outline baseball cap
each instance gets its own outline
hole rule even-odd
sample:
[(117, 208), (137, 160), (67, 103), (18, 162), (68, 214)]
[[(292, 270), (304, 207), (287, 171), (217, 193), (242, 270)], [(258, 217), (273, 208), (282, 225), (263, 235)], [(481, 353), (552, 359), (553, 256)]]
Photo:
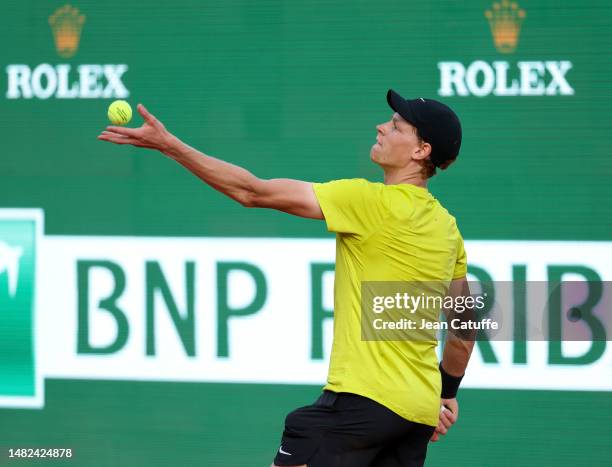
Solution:
[(390, 88), (387, 93), (387, 101), (390, 107), (412, 125), (417, 128), (420, 136), (431, 145), (432, 149), (430, 156), (431, 161), (438, 167), (448, 161), (455, 159), (459, 153), (462, 137), (462, 131), (459, 119), (452, 109), (440, 102), (432, 99), (418, 98), (409, 100), (405, 99)]

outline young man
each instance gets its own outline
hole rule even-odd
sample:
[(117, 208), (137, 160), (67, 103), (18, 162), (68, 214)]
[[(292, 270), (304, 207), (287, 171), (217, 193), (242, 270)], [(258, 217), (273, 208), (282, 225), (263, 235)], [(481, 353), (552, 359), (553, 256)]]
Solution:
[(455, 396), (472, 350), (473, 342), (462, 340), (448, 333), (442, 363), (438, 365), (434, 341), (416, 340), (391, 341), (379, 340), (366, 341), (361, 338), (361, 285), (363, 281), (435, 281), (445, 285), (445, 293), (453, 297), (470, 295), (466, 280), (466, 257), (462, 239), (454, 219), (427, 190), (427, 180), (436, 173), (437, 168), (445, 169), (458, 157), (462, 134), (459, 120), (451, 109), (437, 101), (421, 98), (407, 101), (390, 89), (386, 100), (395, 113), (388, 122), (378, 125), (376, 142), (371, 149), (371, 159), (384, 170), (384, 183), (373, 183), (360, 179), (334, 181), (321, 184), (285, 179), (262, 180), (242, 168), (205, 155), (180, 141), (140, 104), (138, 110), (146, 122), (139, 128), (108, 127), (98, 138), (104, 141), (155, 149), (178, 162), (209, 185), (245, 206), (276, 209), (298, 216), (326, 221), (329, 230), (337, 233), (337, 252), (334, 306), (334, 338), (327, 385), (322, 396), (312, 405), (296, 410), (287, 416), (282, 441), (274, 462), (274, 466), (306, 466), (310, 467), (423, 466), (429, 440), (435, 441), (457, 420), (458, 406)]

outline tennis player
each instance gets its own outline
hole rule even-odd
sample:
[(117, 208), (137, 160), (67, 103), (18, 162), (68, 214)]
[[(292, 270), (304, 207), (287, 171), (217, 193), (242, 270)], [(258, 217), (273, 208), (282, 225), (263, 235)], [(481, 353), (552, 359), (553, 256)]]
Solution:
[(406, 100), (390, 89), (386, 100), (394, 112), (390, 120), (377, 126), (376, 143), (371, 147), (370, 158), (384, 170), (384, 183), (374, 183), (361, 179), (339, 180), (321, 184), (288, 179), (261, 180), (245, 169), (206, 155), (182, 142), (140, 104), (137, 108), (145, 123), (137, 129), (110, 126), (97, 137), (101, 140), (157, 150), (181, 164), (207, 184), (246, 207), (271, 208), (301, 217), (325, 220), (328, 229), (337, 234), (334, 310), (334, 337), (327, 384), (321, 396), (314, 404), (295, 410), (287, 416), (280, 446), (274, 460), (274, 466), (343, 467), (423, 466), (429, 441), (436, 441), (456, 422), (458, 414), (456, 395), (473, 347), (473, 342), (448, 333), (441, 363), (437, 361), (436, 342), (420, 340), (367, 341), (361, 340), (361, 281), (440, 281), (451, 298), (468, 296), (466, 255), (463, 240), (454, 219), (427, 190), (427, 181), (440, 169), (446, 169), (458, 157), (462, 135), (459, 119), (449, 107), (432, 99)]

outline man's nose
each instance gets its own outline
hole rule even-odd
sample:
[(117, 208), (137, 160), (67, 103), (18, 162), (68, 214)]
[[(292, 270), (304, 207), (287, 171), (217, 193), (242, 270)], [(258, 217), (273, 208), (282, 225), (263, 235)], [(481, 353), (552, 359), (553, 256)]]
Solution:
[(384, 134), (384, 128), (383, 124), (378, 124), (376, 127), (377, 131), (382, 134)]

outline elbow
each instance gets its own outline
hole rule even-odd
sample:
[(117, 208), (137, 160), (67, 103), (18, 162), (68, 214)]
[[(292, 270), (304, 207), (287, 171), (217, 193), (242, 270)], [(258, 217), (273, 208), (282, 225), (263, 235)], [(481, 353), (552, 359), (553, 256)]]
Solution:
[(244, 207), (249, 208), (263, 207), (262, 198), (260, 194), (260, 179), (249, 184), (241, 190), (234, 198), (238, 202)]
[(253, 208), (258, 207), (256, 196), (253, 196), (253, 194), (249, 192), (246, 192), (241, 194), (235, 198), (237, 202), (238, 202), (244, 207), (249, 208)]
[(226, 195), (232, 199), (240, 204), (241, 206), (249, 208), (256, 206), (256, 198), (250, 190), (246, 189), (241, 189), (239, 190), (234, 190), (230, 192), (226, 192)]
[(264, 192), (265, 194), (266, 181), (258, 178), (255, 178), (250, 181), (248, 185), (242, 189), (237, 200), (240, 204), (246, 208), (262, 208), (266, 207)]

